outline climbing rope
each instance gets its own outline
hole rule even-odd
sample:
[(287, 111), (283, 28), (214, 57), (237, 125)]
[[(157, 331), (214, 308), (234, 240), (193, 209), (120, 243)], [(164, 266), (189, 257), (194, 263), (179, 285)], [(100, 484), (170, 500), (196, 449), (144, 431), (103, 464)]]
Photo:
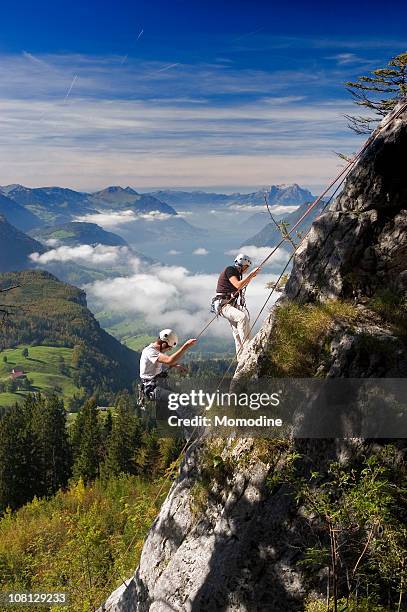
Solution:
[[(282, 239), (263, 260), (258, 267), (262, 269), (272, 256), (298, 227), (302, 222), (310, 213), (323, 199), (334, 186), (338, 184), (326, 203), (325, 202), (321, 212), (325, 210), (344, 182), (354, 166), (369, 146), (386, 127), (400, 116), (407, 108), (407, 99), (396, 112), (391, 116), (387, 122), (377, 128), (361, 148), (323, 192), (323, 193), (314, 200), (293, 226)], [(312, 226), (311, 226), (306, 233), (299, 244), (294, 249), (284, 268), (273, 287), (250, 328), (247, 338), (245, 338), (243, 344), (248, 340), (253, 329), (267, 305), (293, 258), (303, 240), (308, 236)], [(196, 425), (191, 434), (190, 438), (186, 441), (173, 465), (176, 465), (193, 443), (197, 444), (202, 439), (203, 433), (194, 440), (193, 436), (198, 428)], [(164, 479), (153, 501), (153, 505), (157, 502), (173, 472), (170, 471)], [(219, 316), (215, 314), (196, 336), (198, 340)], [(218, 387), (222, 384), (237, 357), (235, 356), (220, 381)], [(234, 295), (225, 305), (234, 299), (246, 287), (243, 287), (234, 293)], [(126, 549), (125, 554), (129, 551), (134, 541), (136, 536), (134, 536)], [(124, 579), (120, 576), (121, 581), (126, 587), (128, 586)]]

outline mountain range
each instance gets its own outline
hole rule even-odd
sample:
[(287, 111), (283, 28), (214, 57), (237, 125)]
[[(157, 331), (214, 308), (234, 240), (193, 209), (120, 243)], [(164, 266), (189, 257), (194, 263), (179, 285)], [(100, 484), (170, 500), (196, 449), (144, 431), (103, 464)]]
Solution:
[(3, 192), (1, 187), (0, 190), (0, 214), (7, 218), (8, 221), (22, 231), (26, 231), (41, 224), (41, 220), (30, 211), (13, 199), (9, 197)]
[(0, 215), (0, 272), (6, 272), (31, 267), (31, 263), (28, 257), (30, 253), (35, 252), (43, 253), (46, 249), (41, 243), (11, 225), (3, 215)]
[[(53, 226), (48, 226), (31, 230), (29, 233), (35, 239), (50, 246), (57, 246), (60, 242), (68, 246), (76, 246), (82, 244), (94, 245), (99, 244), (110, 246), (129, 246), (123, 238), (112, 232), (107, 231), (95, 223), (81, 222), (70, 222), (65, 224)], [(47, 241), (58, 241), (53, 245)]]
[[(245, 194), (238, 193), (228, 194), (193, 191), (162, 190), (140, 194), (131, 187), (111, 186), (93, 193), (82, 192), (56, 186), (48, 187), (31, 188), (16, 184), (0, 187), (0, 212), (18, 229), (25, 231), (40, 227), (65, 224), (82, 218), (86, 221), (87, 216), (110, 211), (119, 212), (130, 210), (139, 215), (151, 213), (160, 213), (177, 218), (177, 209), (183, 210), (197, 207), (226, 208), (236, 206), (263, 206), (265, 194), (270, 205), (300, 205), (313, 199), (312, 193), (298, 185), (274, 185), (267, 189)], [(176, 221), (174, 231), (194, 234), (194, 228), (185, 221), (181, 224)], [(142, 226), (140, 230), (147, 230), (150, 228)]]
[(112, 186), (105, 189), (88, 195), (89, 202), (97, 209), (103, 209), (117, 210), (130, 209), (140, 213), (146, 213), (154, 211), (171, 215), (177, 215), (176, 211), (171, 206), (150, 194), (140, 194), (130, 187), (123, 188), (119, 186)]
[(301, 187), (297, 184), (288, 185), (284, 184), (274, 185), (269, 188), (246, 194), (236, 193), (229, 194), (213, 193), (201, 191), (195, 191), (189, 192), (185, 191), (167, 190), (155, 191), (150, 194), (170, 204), (176, 208), (182, 209), (194, 206), (209, 206), (214, 207), (218, 206), (247, 205), (264, 205), (264, 197), (267, 196), (268, 204), (273, 205), (277, 204), (284, 205), (300, 205), (315, 198), (310, 191)]
[(58, 224), (69, 222), (80, 216), (96, 214), (100, 211), (113, 210), (117, 211), (129, 209), (141, 214), (156, 211), (176, 216), (176, 210), (149, 194), (140, 194), (129, 187), (123, 188), (116, 185), (94, 193), (79, 192), (71, 189), (56, 187), (29, 188), (18, 184), (5, 186), (0, 187), (0, 195), (7, 199), (2, 203), (0, 199), (0, 211), (13, 223), (20, 229), (25, 230), (45, 225)]

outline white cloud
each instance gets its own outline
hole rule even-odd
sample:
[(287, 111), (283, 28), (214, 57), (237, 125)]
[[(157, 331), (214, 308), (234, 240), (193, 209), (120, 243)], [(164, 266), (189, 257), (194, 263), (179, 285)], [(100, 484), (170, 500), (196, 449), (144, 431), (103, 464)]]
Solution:
[(47, 246), (54, 247), (58, 246), (60, 243), (61, 242), (57, 239), (55, 238), (52, 238), (44, 240), (44, 242)]
[(168, 254), (172, 256), (174, 256), (182, 254), (182, 252), (180, 251), (174, 250), (176, 249), (172, 249), (168, 251)]
[[(211, 318), (210, 303), (216, 289), (218, 274), (193, 274), (183, 267), (175, 266), (153, 266), (145, 273), (137, 273), (133, 275), (100, 281), (85, 286), (88, 297), (98, 307), (128, 314), (143, 314), (148, 324), (157, 326), (157, 330), (163, 327), (174, 327), (182, 338), (189, 336), (195, 337)], [(254, 318), (269, 294), (266, 284), (277, 279), (277, 275), (261, 273), (248, 286), (246, 297), (249, 307)], [(208, 328), (207, 334), (226, 337), (231, 335), (228, 323), (221, 317)]]
[(95, 223), (101, 226), (101, 227), (110, 228), (116, 227), (129, 222), (136, 220), (137, 216), (133, 210), (124, 210), (117, 212), (113, 211), (107, 212), (100, 212), (93, 214), (89, 214), (75, 217), (74, 221)]
[(209, 254), (209, 251), (205, 248), (202, 247), (195, 249), (193, 252), (194, 255), (204, 256)]
[(70, 262), (94, 264), (117, 264), (122, 260), (127, 263), (130, 253), (128, 247), (97, 245), (94, 246), (85, 244), (72, 247), (66, 246), (60, 246), (54, 249), (47, 251), (42, 254), (35, 252), (30, 255), (30, 259), (34, 262), (40, 264), (46, 264), (52, 262)]
[(363, 62), (367, 61), (353, 53), (340, 53), (338, 54), (326, 57), (326, 59), (328, 59), (336, 61), (338, 65), (344, 65)]
[(113, 228), (130, 222), (139, 220), (154, 221), (162, 221), (172, 218), (172, 215), (158, 211), (150, 211), (146, 213), (139, 213), (129, 209), (121, 211), (111, 211), (101, 212), (79, 216), (74, 219), (75, 221), (96, 223), (97, 224), (104, 228)]

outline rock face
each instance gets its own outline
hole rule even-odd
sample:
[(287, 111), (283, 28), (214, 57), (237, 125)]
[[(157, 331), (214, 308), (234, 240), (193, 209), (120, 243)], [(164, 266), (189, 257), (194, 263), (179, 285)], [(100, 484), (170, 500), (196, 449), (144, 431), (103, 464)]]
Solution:
[(364, 153), (350, 174), (340, 195), (332, 206), (314, 222), (308, 240), (304, 241), (296, 256), (292, 274), (286, 287), (287, 297), (305, 302), (319, 298), (345, 298), (356, 295), (372, 295), (376, 289), (384, 286), (399, 291), (407, 292), (407, 180), (406, 163), (407, 141), (407, 112), (405, 111), (393, 121), (387, 116), (380, 125), (388, 126), (377, 134), (374, 140)]
[[(133, 576), (112, 595), (100, 610), (112, 612), (223, 611), (293, 612), (303, 610), (309, 584), (303, 577), (300, 565), (296, 564), (308, 535), (306, 521), (295, 504), (288, 485), (281, 484), (270, 491), (270, 479), (288, 459), (288, 451), (283, 451), (262, 456), (254, 439), (228, 439), (221, 452), (222, 458), (234, 467), (218, 481), (213, 481), (204, 501), (197, 511), (196, 502), (204, 445), (195, 444), (186, 455), (179, 477), (173, 486), (146, 540), (139, 567)], [(407, 272), (407, 172), (403, 173), (407, 150), (407, 111), (377, 135), (349, 176), (340, 198), (314, 223), (311, 233), (300, 247), (286, 290), (256, 336), (247, 346), (237, 368), (236, 379), (267, 376), (270, 370), (270, 357), (279, 308), (290, 302), (302, 305), (323, 304), (328, 300), (346, 300), (352, 305), (354, 316), (352, 323), (334, 316), (323, 336), (313, 375), (323, 377), (407, 377), (406, 336), (390, 317), (381, 316), (381, 311), (372, 309), (369, 301), (378, 289), (386, 288), (405, 299)], [(296, 446), (305, 445), (307, 457), (317, 457), (321, 464), (344, 453), (344, 445), (331, 440), (298, 441)], [(322, 597), (327, 583), (321, 584), (315, 590)]]
[[(198, 444), (188, 453), (178, 480), (173, 486), (145, 543), (139, 568), (127, 584), (115, 591), (100, 610), (131, 612), (148, 611), (152, 612), (189, 611), (258, 610), (301, 611), (304, 592), (298, 572), (292, 569), (293, 561), (298, 557), (299, 537), (304, 521), (295, 511), (295, 505), (283, 487), (275, 496), (266, 499), (263, 493), (266, 477), (271, 467), (259, 460), (249, 460), (245, 468), (235, 472), (221, 487), (214, 487), (205, 503), (205, 512), (193, 513), (194, 485), (199, 473), (199, 456), (201, 449)], [(230, 451), (228, 456), (234, 459), (253, 456), (253, 440), (240, 440)], [(269, 607), (272, 600), (275, 607)]]

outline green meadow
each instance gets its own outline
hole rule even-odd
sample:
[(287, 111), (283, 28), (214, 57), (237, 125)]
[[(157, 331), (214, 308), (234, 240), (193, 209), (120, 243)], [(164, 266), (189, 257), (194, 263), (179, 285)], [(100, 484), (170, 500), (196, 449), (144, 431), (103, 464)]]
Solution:
[[(5, 349), (0, 352), (0, 382), (8, 382), (11, 370), (16, 367), (22, 368), (27, 377), (33, 381), (31, 391), (49, 393), (57, 389), (60, 397), (66, 400), (75, 394), (79, 395), (81, 393), (70, 377), (74, 369), (71, 365), (73, 348), (46, 346), (32, 346), (23, 344), (13, 349)], [(28, 391), (18, 390), (14, 392), (0, 392), (0, 406), (6, 406), (11, 405), (20, 400), (30, 392)], [(22, 353), (25, 347), (28, 351), (28, 357), (24, 357)], [(61, 374), (61, 364), (64, 364), (66, 372)]]

